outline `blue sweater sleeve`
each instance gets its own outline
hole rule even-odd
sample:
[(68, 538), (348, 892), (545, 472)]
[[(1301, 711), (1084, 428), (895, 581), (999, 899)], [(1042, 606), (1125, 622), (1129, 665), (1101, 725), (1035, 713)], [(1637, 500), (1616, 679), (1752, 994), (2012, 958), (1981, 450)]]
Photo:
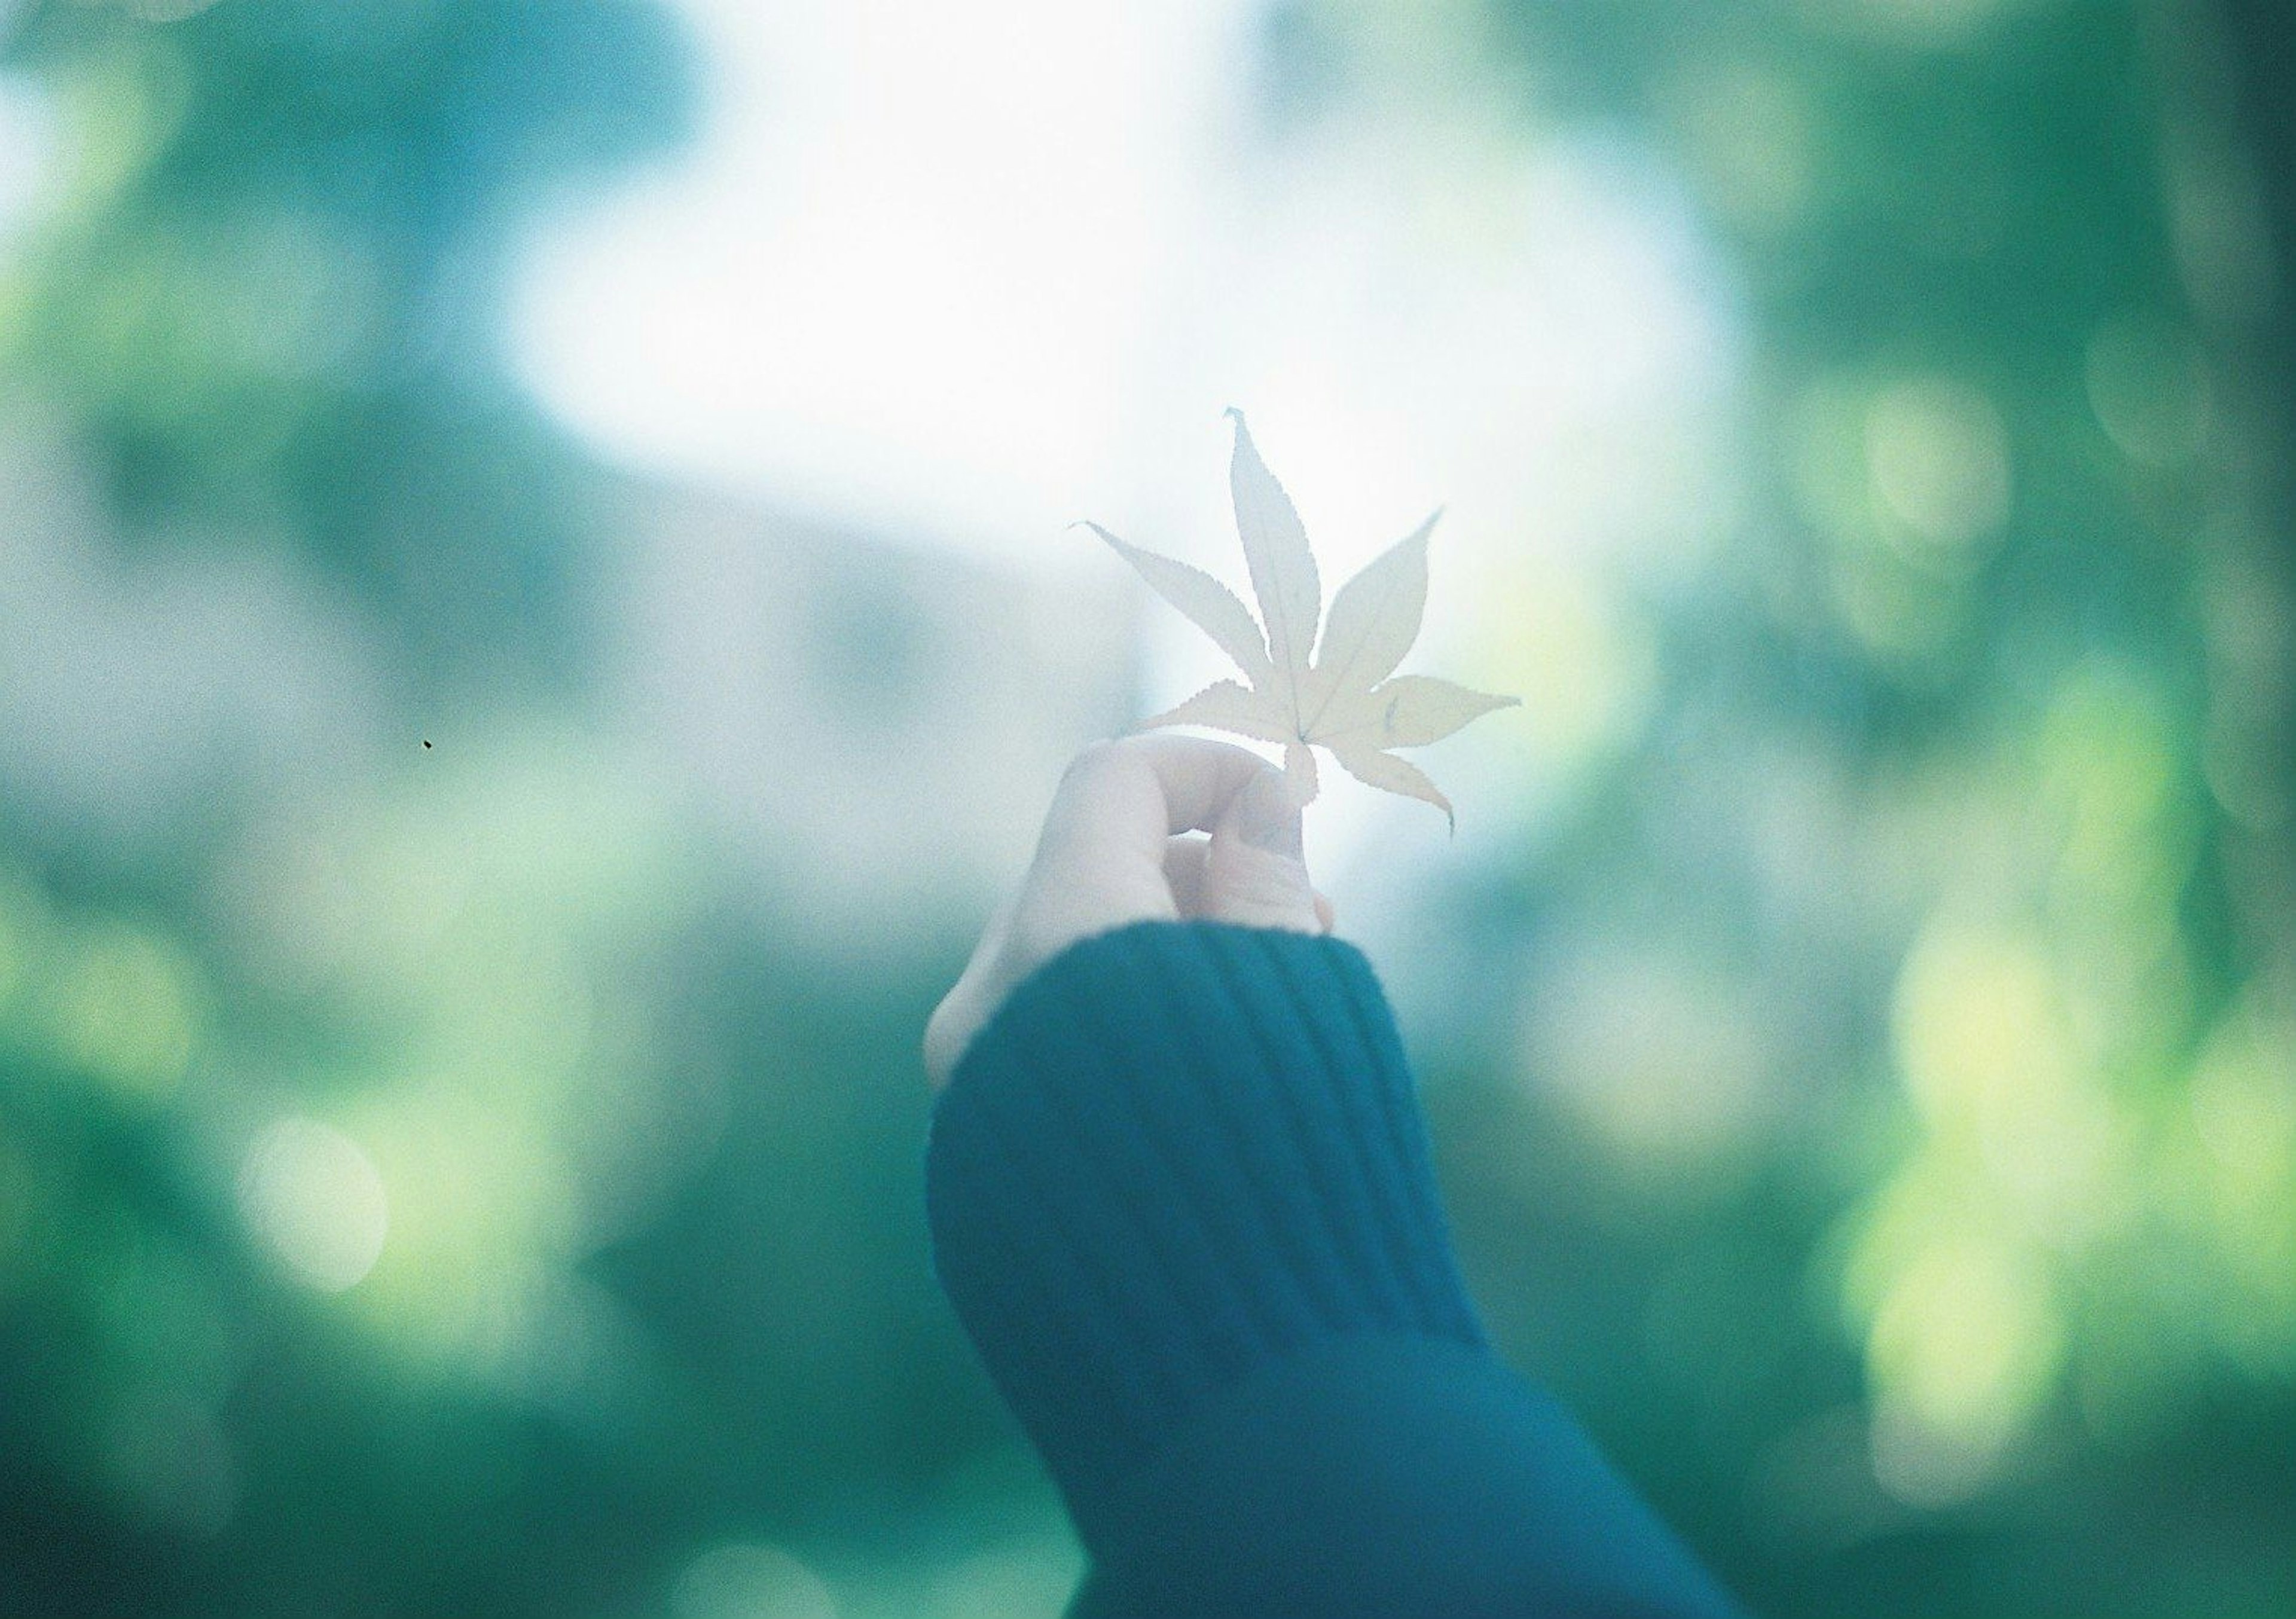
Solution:
[(1442, 1619), (1596, 1615), (1725, 1619), (1737, 1611), (1552, 1401), (1509, 1372), (1488, 1350), (1453, 1260), (1411, 1079), (1380, 986), (1358, 951), (1329, 938), (1207, 924), (1141, 923), (1075, 944), (1022, 984), (970, 1049), (936, 1108), (926, 1176), (936, 1265), (988, 1370), (1060, 1485), (1093, 1563), (1076, 1619), (1139, 1615), (1407, 1615)]

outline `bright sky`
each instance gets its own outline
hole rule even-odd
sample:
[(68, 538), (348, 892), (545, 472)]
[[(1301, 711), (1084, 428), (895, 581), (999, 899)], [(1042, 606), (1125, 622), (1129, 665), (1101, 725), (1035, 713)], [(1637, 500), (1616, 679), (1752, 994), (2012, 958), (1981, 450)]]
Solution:
[[(1203, 177), (1226, 142), (1212, 133), (1237, 99), (1246, 15), (1232, 0), (1169, 0), (1151, 7), (1024, 0), (988, 9), (685, 0), (711, 69), (709, 124), (701, 148), (545, 249), (522, 327), (531, 376), (566, 414), (624, 457), (890, 525), (909, 537), (997, 549), (1037, 546), (1073, 517), (1130, 494), (1116, 479), (1172, 323), (1165, 316), (1210, 234)], [(1189, 422), (1207, 455), (1215, 448), (1222, 397)]]
[(1226, 570), (1234, 545), (1224, 509), (1225, 406), (1242, 406), (1334, 571), (1343, 572), (1446, 500), (1467, 534), (1501, 510), (1570, 509), (1570, 464), (1545, 466), (1563, 439), (1713, 389), (1720, 356), (1697, 252), (1670, 205), (1613, 153), (1530, 150), (1484, 113), (1471, 74), (1406, 104), (1283, 141), (1262, 135), (1254, 94), (1260, 8), (1239, 0), (1023, 0), (990, 9), (684, 0), (713, 75), (704, 139), (669, 168), (565, 223), (540, 249), (521, 318), (521, 348), (531, 380), (565, 416), (619, 458), (882, 524), (903, 537), (1031, 557), (1086, 555), (1061, 528), (1080, 515)]

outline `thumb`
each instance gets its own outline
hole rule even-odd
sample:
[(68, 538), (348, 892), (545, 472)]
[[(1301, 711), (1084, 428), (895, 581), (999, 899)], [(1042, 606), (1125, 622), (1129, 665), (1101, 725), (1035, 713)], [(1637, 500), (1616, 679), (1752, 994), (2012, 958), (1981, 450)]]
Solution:
[(1304, 857), (1300, 807), (1293, 802), (1284, 774), (1272, 767), (1261, 769), (1233, 797), (1215, 824), (1208, 848), (1197, 913), (1205, 920), (1313, 933), (1324, 931)]

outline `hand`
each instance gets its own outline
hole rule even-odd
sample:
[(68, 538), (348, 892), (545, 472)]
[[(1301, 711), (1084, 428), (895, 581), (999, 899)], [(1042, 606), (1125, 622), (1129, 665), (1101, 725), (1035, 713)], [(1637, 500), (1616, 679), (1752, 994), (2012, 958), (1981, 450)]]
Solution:
[(924, 1040), (924, 1066), (934, 1086), (945, 1084), (972, 1041), (1015, 985), (1068, 945), (1132, 922), (1152, 920), (1203, 920), (1314, 933), (1332, 928), (1331, 904), (1310, 885), (1302, 851), (1300, 810), (1292, 803), (1282, 773), (1246, 749), (1204, 740), (1157, 734), (1095, 745), (1070, 765), (1050, 807), (1030, 871), (986, 931), (963, 975), (930, 1018)]

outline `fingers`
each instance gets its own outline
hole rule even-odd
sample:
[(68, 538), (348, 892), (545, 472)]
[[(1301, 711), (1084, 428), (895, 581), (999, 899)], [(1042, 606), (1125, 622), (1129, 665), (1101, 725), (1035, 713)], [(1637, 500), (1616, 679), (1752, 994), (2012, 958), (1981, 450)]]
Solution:
[(1080, 755), (1063, 778), (1046, 821), (1034, 863), (1018, 893), (988, 929), (965, 971), (928, 1023), (924, 1056), (930, 1078), (945, 1083), (965, 1050), (1004, 998), (1033, 970), (1073, 942), (1136, 921), (1186, 917), (1309, 932), (1329, 931), (1330, 906), (1310, 887), (1301, 851), (1300, 819), (1281, 773), (1245, 749), (1196, 739), (1148, 735), (1098, 745)]
[(1305, 863), (1301, 816), (1283, 773), (1261, 763), (1252, 779), (1232, 798), (1218, 820), (1207, 849), (1200, 913), (1207, 920), (1312, 933), (1327, 931)]
[(1047, 816), (1032, 878), (1059, 881), (1079, 871), (1096, 874), (1111, 860), (1157, 866), (1162, 859), (1168, 838), (1191, 830), (1210, 831), (1224, 805), (1265, 765), (1258, 756), (1241, 748), (1196, 739), (1159, 735), (1129, 738), (1095, 746), (1078, 756), (1064, 776)]
[(1179, 918), (1193, 919), (1201, 915), (1205, 866), (1209, 847), (1208, 838), (1192, 833), (1169, 838), (1164, 862), (1165, 878)]
[(1223, 808), (1265, 765), (1245, 749), (1193, 739), (1152, 736), (1130, 738), (1090, 748), (1071, 765), (1055, 795), (1023, 893), (1020, 926), (1048, 951), (1062, 943), (1137, 920), (1169, 919), (1178, 914), (1163, 865), (1169, 837), (1192, 830), (1210, 830)]
[[(1165, 862), (1166, 874), (1179, 916), (1185, 920), (1201, 920), (1206, 914), (1204, 901), (1205, 867), (1210, 846), (1208, 838), (1188, 834), (1170, 839)], [(1319, 888), (1312, 890), (1315, 913), (1319, 930), (1327, 936), (1336, 931), (1336, 909), (1331, 898)]]
[[(1149, 735), (1089, 748), (1070, 769), (1051, 808), (1021, 906), (1031, 944), (1045, 954), (1074, 938), (1136, 920), (1180, 916), (1314, 932), (1329, 930), (1305, 869), (1300, 811), (1281, 773), (1245, 748), (1186, 738)], [(1211, 832), (1206, 843), (1177, 837), (1193, 830)]]

